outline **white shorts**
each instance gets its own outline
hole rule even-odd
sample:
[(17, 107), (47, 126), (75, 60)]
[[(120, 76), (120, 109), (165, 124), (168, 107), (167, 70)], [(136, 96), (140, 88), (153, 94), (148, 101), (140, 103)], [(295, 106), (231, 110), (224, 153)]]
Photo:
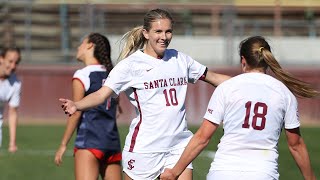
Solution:
[(252, 171), (253, 172), (247, 171), (225, 171), (217, 170), (215, 171), (209, 171), (208, 175), (207, 176), (207, 180), (236, 180), (234, 179), (241, 180), (279, 180), (267, 174), (262, 172), (258, 172)]
[[(163, 172), (165, 168), (172, 168), (176, 163), (178, 161), (184, 150), (184, 148), (180, 149), (167, 152), (151, 153), (136, 153), (125, 151), (123, 151), (122, 156), (122, 162), (123, 170), (131, 179), (138, 180), (153, 180), (159, 177), (162, 172)], [(192, 164), (193, 163), (190, 163), (187, 168), (189, 169), (193, 169)]]

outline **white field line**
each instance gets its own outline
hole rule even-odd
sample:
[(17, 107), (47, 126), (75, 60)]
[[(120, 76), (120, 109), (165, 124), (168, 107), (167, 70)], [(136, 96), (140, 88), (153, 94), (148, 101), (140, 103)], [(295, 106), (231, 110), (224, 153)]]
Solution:
[[(57, 150), (48, 150), (30, 149), (24, 149), (22, 150), (18, 149), (18, 151), (14, 153), (11, 153), (6, 150), (2, 149), (0, 151), (0, 157), (2, 156), (6, 156), (10, 155), (15, 156), (27, 156), (25, 155), (32, 156), (54, 156), (56, 151)], [(73, 156), (73, 150), (67, 150), (64, 155), (65, 156)]]
[[(18, 155), (16, 156), (23, 155), (28, 155), (45, 156), (54, 156), (56, 151), (57, 150), (48, 150), (30, 149), (25, 149), (19, 150), (16, 153), (12, 154), (7, 151), (8, 150), (2, 149), (0, 151), (0, 156), (7, 155)], [(215, 151), (204, 151), (198, 156), (201, 157), (213, 159), (215, 154)], [(67, 150), (64, 155), (65, 156), (73, 156), (73, 150)]]
[(203, 168), (203, 169), (195, 167), (195, 164), (193, 164), (194, 169), (196, 169), (196, 171), (193, 171), (194, 174), (199, 176), (203, 176), (203, 175), (208, 173), (208, 170), (210, 166), (210, 164), (213, 159), (215, 155), (215, 151), (210, 151), (204, 150), (206, 151), (201, 152), (199, 156), (197, 156), (203, 159), (209, 160), (210, 162), (204, 166), (207, 166), (207, 168)]
[(215, 155), (215, 151), (208, 151), (207, 150), (203, 151), (202, 153), (200, 153), (199, 157), (207, 157), (213, 159)]

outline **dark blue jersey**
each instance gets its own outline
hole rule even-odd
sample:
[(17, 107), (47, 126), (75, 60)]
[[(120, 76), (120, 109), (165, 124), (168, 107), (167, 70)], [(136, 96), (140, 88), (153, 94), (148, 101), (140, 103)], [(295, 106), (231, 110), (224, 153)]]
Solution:
[[(75, 142), (75, 147), (80, 149), (87, 148), (93, 148), (101, 150), (111, 150), (120, 151), (120, 140), (118, 131), (116, 123), (116, 117), (117, 103), (115, 99), (111, 98), (102, 104), (90, 109), (83, 112), (78, 126), (76, 139)], [(107, 76), (106, 69), (101, 65), (89, 65), (82, 69), (76, 71), (72, 79), (78, 79), (83, 84), (85, 91), (85, 96), (86, 96), (100, 89), (102, 86)]]

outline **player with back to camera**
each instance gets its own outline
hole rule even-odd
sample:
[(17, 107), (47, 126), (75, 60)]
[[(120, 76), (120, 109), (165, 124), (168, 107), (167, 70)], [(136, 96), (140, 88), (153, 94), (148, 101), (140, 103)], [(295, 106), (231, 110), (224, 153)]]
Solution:
[(9, 136), (9, 144), (8, 151), (12, 153), (16, 152), (18, 148), (16, 144), (16, 132), (18, 120), (18, 108), (20, 104), (21, 92), (21, 81), (19, 80), (14, 72), (21, 59), (20, 49), (16, 47), (9, 47), (2, 50), (0, 57), (0, 147), (2, 143), (2, 133), (3, 115), (5, 104), (8, 104), (8, 114)]
[[(283, 70), (271, 52), (270, 46), (264, 38), (260, 36), (254, 36), (243, 40), (240, 44), (240, 57), (242, 74), (228, 80), (223, 83), (216, 88), (209, 102), (207, 110), (204, 116), (203, 123), (190, 141), (177, 164), (171, 169), (166, 169), (161, 176), (160, 180), (168, 180), (177, 179), (192, 160), (208, 145), (209, 141), (221, 123), (223, 124), (224, 134), (220, 141), (219, 145), (207, 177), (208, 180), (246, 180), (250, 179), (259, 180), (275, 180), (279, 179), (278, 166), (278, 153), (277, 146), (282, 129), (284, 127), (289, 149), (305, 180), (316, 180), (315, 175), (312, 170), (306, 146), (300, 132), (297, 100), (294, 95), (309, 98), (319, 96), (319, 92), (315, 90), (308, 84), (295, 78), (287, 72)], [(266, 74), (268, 67), (272, 70), (276, 78)]]
[[(95, 180), (99, 178), (99, 173), (104, 180), (121, 180), (121, 155), (120, 140), (116, 123), (117, 100), (111, 98), (106, 98), (101, 101), (100, 105), (82, 111), (78, 111), (69, 117), (63, 137), (60, 146), (55, 155), (55, 163), (59, 166), (62, 162), (62, 157), (66, 150), (69, 140), (77, 127), (77, 133), (75, 141), (74, 155), (75, 167), (75, 179), (80, 180)], [(111, 59), (111, 50), (109, 40), (104, 36), (98, 33), (91, 33), (83, 39), (82, 44), (78, 47), (77, 56), (78, 60), (85, 64), (84, 68), (77, 70), (74, 74), (72, 82), (73, 92), (73, 97), (74, 101), (78, 101), (100, 89), (113, 67)]]
[[(126, 43), (120, 55), (120, 59), (124, 58), (114, 68), (109, 75), (103, 87), (96, 92), (91, 94), (80, 101), (74, 102), (70, 100), (61, 98), (62, 105), (65, 112), (69, 114), (73, 114), (78, 110), (83, 110), (100, 104), (113, 94), (119, 95), (119, 93), (124, 91), (132, 104), (134, 105), (136, 113), (136, 117), (132, 120), (123, 151), (123, 170), (125, 174), (125, 179), (156, 179), (165, 168), (174, 166), (193, 134), (187, 127), (185, 107), (185, 103), (188, 83), (195, 83), (200, 79), (216, 86), (225, 80), (229, 78), (229, 76), (218, 74), (207, 70), (205, 66), (199, 63), (186, 54), (173, 49), (167, 49), (172, 38), (173, 30), (173, 20), (170, 14), (166, 10), (158, 9), (153, 9), (146, 13), (143, 26), (139, 26), (134, 28), (123, 36)], [(190, 163), (188, 167), (182, 174), (180, 179), (187, 180), (192, 180), (192, 164)]]

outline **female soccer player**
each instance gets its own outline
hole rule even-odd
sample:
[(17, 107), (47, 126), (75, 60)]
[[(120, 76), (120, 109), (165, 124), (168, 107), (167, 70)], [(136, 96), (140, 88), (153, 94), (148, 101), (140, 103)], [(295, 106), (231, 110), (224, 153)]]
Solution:
[[(98, 179), (100, 173), (101, 177), (106, 180), (121, 180), (121, 154), (120, 141), (116, 121), (116, 117), (117, 103), (115, 99), (107, 98), (106, 97), (100, 105), (83, 111), (82, 112), (78, 111), (69, 117), (64, 135), (62, 139), (61, 144), (55, 155), (55, 163), (59, 166), (62, 162), (62, 157), (66, 150), (69, 141), (75, 129), (77, 128), (77, 134), (75, 142), (74, 154), (75, 160), (75, 176), (77, 180), (94, 180)], [(73, 95), (74, 101), (78, 101), (100, 89), (110, 71), (113, 67), (110, 55), (111, 52), (109, 40), (104, 36), (98, 33), (91, 33), (83, 40), (77, 51), (77, 59), (85, 64), (84, 68), (76, 71), (73, 77)]]
[[(195, 83), (200, 79), (212, 84), (216, 86), (230, 77), (209, 71), (206, 67), (185, 54), (176, 50), (167, 48), (172, 38), (173, 30), (173, 20), (171, 16), (167, 11), (160, 9), (155, 9), (148, 12), (144, 18), (144, 25), (134, 28), (125, 35), (126, 43), (120, 55), (120, 59), (125, 58), (116, 65), (109, 75), (104, 85), (101, 89), (79, 101), (74, 102), (70, 100), (61, 98), (62, 105), (65, 112), (69, 114), (73, 114), (78, 110), (83, 110), (100, 104), (113, 94), (119, 95), (120, 92), (124, 91), (131, 102), (135, 107), (136, 113), (136, 117), (132, 120), (123, 151), (123, 170), (125, 173), (125, 179), (156, 179), (166, 167), (172, 167), (176, 163), (188, 142), (193, 134), (187, 127), (185, 107), (185, 103), (188, 83)], [(192, 180), (192, 163), (187, 168), (182, 174), (180, 178), (184, 180)]]
[[(211, 98), (202, 124), (189, 143), (177, 164), (171, 169), (167, 169), (161, 176), (161, 180), (176, 179), (181, 174), (188, 165), (208, 144), (210, 139), (218, 127), (220, 123), (223, 123), (224, 134), (221, 139), (207, 178), (209, 180), (232, 180), (236, 179), (241, 180), (253, 179), (258, 180), (276, 180), (279, 178), (277, 161), (278, 157), (277, 145), (282, 128), (284, 127), (288, 143), (289, 149), (299, 168), (305, 180), (315, 180), (315, 176), (312, 170), (306, 146), (300, 133), (297, 101), (294, 95), (310, 98), (320, 95), (318, 91), (312, 89), (310, 85), (295, 78), (287, 72), (283, 70), (271, 52), (270, 47), (266, 40), (262, 37), (258, 36), (254, 36), (242, 41), (240, 45), (240, 57), (243, 74), (237, 76), (223, 83), (216, 88)], [(265, 73), (269, 67), (274, 73), (277, 79)]]
[(0, 56), (0, 147), (2, 143), (2, 132), (1, 128), (3, 123), (3, 115), (4, 107), (5, 103), (8, 103), (8, 113), (9, 135), (10, 139), (9, 140), (9, 144), (8, 151), (12, 153), (16, 152), (18, 148), (16, 144), (16, 132), (18, 117), (18, 108), (20, 104), (21, 84), (20, 80), (19, 80), (14, 72), (21, 59), (20, 49), (15, 47), (8, 47), (10, 48), (5, 48), (2, 52)]

